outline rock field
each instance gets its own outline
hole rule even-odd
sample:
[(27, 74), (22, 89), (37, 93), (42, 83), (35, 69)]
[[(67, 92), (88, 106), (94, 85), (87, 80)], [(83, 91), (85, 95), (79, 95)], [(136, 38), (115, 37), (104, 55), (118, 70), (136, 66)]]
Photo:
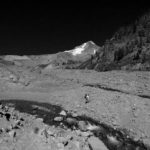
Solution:
[(150, 72), (140, 72), (136, 71), (132, 72), (126, 71), (117, 71), (99, 72), (88, 70), (76, 70), (58, 69), (43, 67), (39, 67), (39, 64), (33, 57), (26, 60), (18, 60), (4, 61), (0, 63), (0, 150), (61, 150), (150, 150)]

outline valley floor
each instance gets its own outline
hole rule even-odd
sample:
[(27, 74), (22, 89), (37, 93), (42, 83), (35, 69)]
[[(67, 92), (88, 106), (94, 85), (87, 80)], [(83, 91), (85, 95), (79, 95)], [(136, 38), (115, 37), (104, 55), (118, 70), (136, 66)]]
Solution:
[[(8, 102), (17, 103), (24, 105), (26, 100), (28, 103), (37, 102), (39, 107), (43, 104), (59, 106), (64, 110), (70, 114), (76, 116), (87, 116), (97, 121), (98, 122), (110, 127), (115, 130), (119, 130), (125, 133), (135, 141), (142, 141), (145, 145), (150, 146), (150, 76), (150, 72), (129, 72), (121, 71), (99, 72), (87, 70), (65, 70), (61, 69), (41, 70), (36, 70), (32, 71), (28, 70), (25, 71), (27, 75), (21, 70), (17, 69), (7, 75), (3, 76), (1, 75), (0, 84), (0, 98), (2, 103)], [(90, 145), (91, 141), (96, 137), (92, 136), (91, 135), (89, 139), (85, 136), (74, 135), (73, 139), (78, 138), (78, 140), (74, 140), (69, 143), (76, 143), (82, 139), (84, 145), (81, 149), (92, 150), (90, 149), (96, 150), (92, 144)], [(28, 108), (25, 108), (25, 106), (30, 107), (26, 104), (22, 110), (16, 107), (15, 109), (21, 113), (30, 114), (31, 119), (34, 115), (30, 112), (27, 112)], [(56, 116), (52, 119), (55, 119), (61, 122), (61, 118)], [(0, 144), (3, 143), (1, 133), (0, 135)], [(73, 134), (69, 129), (67, 135)], [(103, 141), (101, 144), (105, 147), (103, 149), (107, 149), (109, 147), (103, 145)], [(28, 128), (25, 135), (29, 137), (31, 133), (27, 135)], [(77, 145), (81, 142), (75, 145), (76, 149), (80, 149)], [(38, 127), (43, 129), (43, 124), (39, 122), (39, 125), (42, 124), (42, 127)], [(21, 142), (19, 139), (20, 145), (26, 144)], [(61, 149), (58, 145), (59, 141), (56, 149)], [(63, 144), (62, 149), (65, 148), (65, 144)], [(37, 121), (35, 118), (35, 122), (33, 120), (33, 124)], [(0, 122), (0, 128), (2, 128), (3, 124), (2, 126)], [(85, 134), (91, 134), (89, 131)], [(44, 105), (42, 109), (46, 109)], [(37, 140), (41, 140), (40, 136)], [(18, 148), (19, 150), (19, 145), (17, 142)], [(35, 142), (36, 147), (38, 144)], [(35, 111), (33, 109), (29, 111)], [(28, 149), (32, 149), (32, 145), (31, 147)], [(4, 69), (1, 74), (5, 71)], [(22, 137), (23, 139), (27, 137)], [(35, 136), (34, 134), (31, 136)]]

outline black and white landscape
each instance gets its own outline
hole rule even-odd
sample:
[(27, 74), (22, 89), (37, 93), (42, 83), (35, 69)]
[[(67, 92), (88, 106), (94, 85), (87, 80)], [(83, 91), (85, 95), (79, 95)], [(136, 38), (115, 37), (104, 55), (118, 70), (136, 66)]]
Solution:
[(104, 42), (102, 46), (95, 44), (94, 41), (87, 41), (69, 50), (65, 50), (51, 54), (29, 55), (0, 55), (0, 150), (150, 150), (150, 60), (150, 13), (148, 12), (134, 22), (127, 26), (122, 27), (116, 31), (112, 37)]

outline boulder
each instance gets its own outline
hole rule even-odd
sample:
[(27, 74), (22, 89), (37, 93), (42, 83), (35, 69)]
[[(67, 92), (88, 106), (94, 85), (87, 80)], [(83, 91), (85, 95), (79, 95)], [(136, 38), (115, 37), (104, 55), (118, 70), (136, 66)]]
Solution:
[(89, 145), (91, 146), (93, 150), (108, 150), (108, 149), (103, 142), (96, 137), (90, 137), (88, 140)]
[(60, 115), (65, 116), (68, 114), (63, 110), (60, 112)]
[(87, 129), (86, 122), (84, 121), (79, 121), (78, 126), (81, 131), (86, 131)]

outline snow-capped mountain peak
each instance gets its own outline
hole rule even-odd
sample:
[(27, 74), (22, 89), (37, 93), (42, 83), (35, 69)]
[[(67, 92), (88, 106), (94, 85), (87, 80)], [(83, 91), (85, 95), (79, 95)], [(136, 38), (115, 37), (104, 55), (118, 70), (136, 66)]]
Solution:
[[(82, 54), (85, 51), (91, 47), (92, 47), (93, 50), (95, 50), (93, 52), (94, 55), (96, 51), (96, 49), (93, 49), (93, 47), (95, 47), (96, 46), (94, 42), (91, 41), (82, 44), (83, 44), (74, 48), (73, 50), (65, 51), (65, 52), (71, 53), (74, 56)], [(91, 46), (92, 45), (92, 46)]]

